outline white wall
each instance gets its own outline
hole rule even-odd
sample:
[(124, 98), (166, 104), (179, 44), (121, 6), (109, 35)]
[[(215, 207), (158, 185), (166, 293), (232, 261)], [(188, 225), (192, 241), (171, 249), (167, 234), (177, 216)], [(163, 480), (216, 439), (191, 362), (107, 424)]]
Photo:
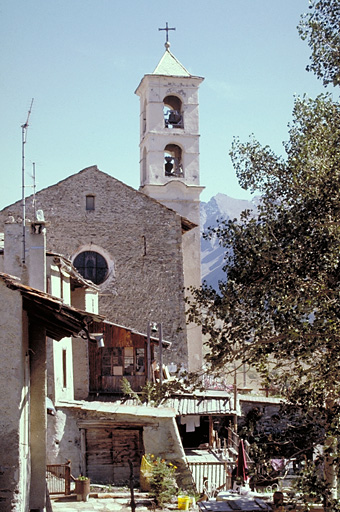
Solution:
[(1, 357), (0, 388), (2, 392), (0, 396), (0, 465), (2, 470), (0, 474), (0, 498), (6, 500), (1, 502), (1, 512), (16, 510), (24, 511), (28, 505), (29, 493), (30, 466), (29, 445), (29, 399), (28, 388), (29, 378), (27, 326), (23, 324), (22, 301), (20, 292), (11, 290), (0, 280), (0, 349)]

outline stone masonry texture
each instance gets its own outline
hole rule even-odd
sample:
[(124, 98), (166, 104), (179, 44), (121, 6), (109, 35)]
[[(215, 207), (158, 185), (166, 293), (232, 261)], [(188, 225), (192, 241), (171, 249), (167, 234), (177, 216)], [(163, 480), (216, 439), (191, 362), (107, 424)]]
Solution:
[[(94, 166), (85, 169), (58, 183), (36, 193), (36, 209), (42, 209), (47, 223), (47, 250), (65, 255), (73, 261), (74, 257), (83, 250), (93, 250), (101, 253), (108, 261), (110, 274), (107, 280), (100, 285), (99, 310), (109, 321), (146, 333), (148, 320), (163, 324), (163, 338), (172, 342), (171, 350), (164, 352), (165, 362), (187, 363), (187, 355), (184, 292), (181, 219), (179, 215), (152, 199), (117, 180)], [(0, 211), (0, 231), (3, 231), (4, 223), (9, 216), (13, 216), (17, 221), (21, 214), (21, 201)], [(86, 195), (95, 195), (95, 211), (86, 211)], [(33, 220), (34, 216), (31, 197), (26, 199), (26, 218)]]

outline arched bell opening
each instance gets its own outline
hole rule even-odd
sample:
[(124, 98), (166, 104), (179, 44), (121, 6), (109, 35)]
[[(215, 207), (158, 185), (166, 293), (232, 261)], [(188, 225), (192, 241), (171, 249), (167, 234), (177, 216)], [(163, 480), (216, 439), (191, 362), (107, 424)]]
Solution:
[(184, 128), (183, 120), (182, 105), (182, 101), (176, 96), (169, 95), (164, 98), (163, 103), (163, 107), (165, 126), (167, 128)]
[(169, 144), (165, 147), (164, 154), (164, 162), (165, 176), (170, 177), (183, 177), (184, 175), (182, 163), (182, 151), (180, 147), (174, 144)]

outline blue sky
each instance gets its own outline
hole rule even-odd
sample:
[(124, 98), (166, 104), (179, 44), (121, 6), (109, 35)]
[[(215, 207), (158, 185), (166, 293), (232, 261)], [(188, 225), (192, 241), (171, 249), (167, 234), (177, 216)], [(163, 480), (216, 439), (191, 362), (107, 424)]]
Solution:
[(239, 188), (229, 156), (233, 135), (245, 140), (253, 133), (263, 145), (269, 144), (279, 155), (283, 152), (282, 143), (287, 137), (294, 96), (306, 93), (313, 97), (324, 91), (321, 82), (305, 70), (310, 53), (306, 42), (300, 40), (296, 28), (301, 14), (309, 9), (307, 0), (23, 0), (0, 0), (0, 62), (1, 112), (0, 135), (0, 209), (22, 197), (21, 149), (21, 125), (25, 122), (32, 97), (34, 101), (25, 147), (26, 161), (26, 196), (32, 192), (32, 163), (36, 162), (36, 184), (38, 190), (53, 184), (95, 163), (103, 171), (135, 188), (139, 188), (139, 99), (134, 93), (143, 75), (153, 71), (164, 52), (165, 33), (157, 30), (167, 22), (177, 30), (169, 33), (172, 54), (193, 74), (206, 77), (200, 88), (200, 159), (201, 185), (206, 187), (201, 200), (206, 201), (219, 192), (238, 198), (249, 198), (248, 194)]

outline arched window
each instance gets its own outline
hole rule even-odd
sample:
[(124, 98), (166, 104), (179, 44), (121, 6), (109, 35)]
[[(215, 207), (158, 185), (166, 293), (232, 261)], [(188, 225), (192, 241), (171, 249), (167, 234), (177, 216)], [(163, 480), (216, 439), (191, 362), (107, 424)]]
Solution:
[(73, 263), (74, 266), (78, 271), (85, 279), (90, 280), (95, 284), (99, 285), (105, 281), (108, 275), (108, 265), (104, 257), (100, 254), (96, 252), (92, 251), (84, 251), (77, 255)]
[(163, 107), (165, 126), (167, 128), (182, 128), (184, 127), (183, 123), (182, 104), (181, 100), (176, 96), (166, 96), (163, 101), (164, 105)]
[(182, 164), (182, 151), (180, 147), (174, 144), (169, 144), (165, 147), (164, 154), (164, 162), (165, 176), (170, 177), (183, 177), (184, 175)]

